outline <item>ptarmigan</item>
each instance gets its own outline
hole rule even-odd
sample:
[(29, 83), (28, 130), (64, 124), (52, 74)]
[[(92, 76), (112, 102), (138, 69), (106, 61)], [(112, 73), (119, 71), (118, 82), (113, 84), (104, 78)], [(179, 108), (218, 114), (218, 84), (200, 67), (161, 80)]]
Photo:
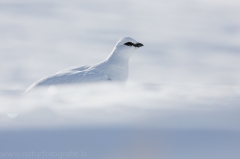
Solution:
[(43, 78), (39, 80), (30, 86), (26, 91), (27, 92), (40, 86), (47, 86), (65, 84), (74, 84), (83, 83), (111, 81), (112, 82), (118, 82), (125, 83), (128, 77), (128, 62), (130, 57), (137, 48), (144, 46), (142, 43), (140, 43), (129, 37), (123, 37), (118, 41), (110, 55), (103, 61), (95, 65), (89, 66), (90, 65), (76, 67), (72, 67), (61, 71), (49, 76)]

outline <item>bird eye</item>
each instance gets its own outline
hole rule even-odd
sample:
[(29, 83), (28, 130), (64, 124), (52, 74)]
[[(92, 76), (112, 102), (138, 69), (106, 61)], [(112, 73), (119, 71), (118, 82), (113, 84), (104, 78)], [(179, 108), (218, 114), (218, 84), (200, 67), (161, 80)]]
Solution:
[(128, 42), (123, 45), (132, 46), (134, 45), (132, 42)]

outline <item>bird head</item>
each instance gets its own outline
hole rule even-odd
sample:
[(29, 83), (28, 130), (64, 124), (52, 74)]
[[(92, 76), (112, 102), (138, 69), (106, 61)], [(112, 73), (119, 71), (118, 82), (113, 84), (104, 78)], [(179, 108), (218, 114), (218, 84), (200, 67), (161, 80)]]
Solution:
[(131, 55), (132, 55), (135, 50), (145, 45), (141, 44), (143, 43), (140, 43), (133, 39), (129, 37), (124, 37), (120, 39), (117, 43), (113, 51), (112, 55), (117, 58), (129, 59)]

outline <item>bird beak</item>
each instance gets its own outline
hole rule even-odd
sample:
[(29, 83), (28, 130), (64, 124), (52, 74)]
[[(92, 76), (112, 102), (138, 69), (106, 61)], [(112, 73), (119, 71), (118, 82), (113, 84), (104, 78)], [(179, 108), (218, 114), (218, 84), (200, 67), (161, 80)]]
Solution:
[(134, 46), (139, 48), (140, 47), (145, 46), (141, 43), (136, 43)]

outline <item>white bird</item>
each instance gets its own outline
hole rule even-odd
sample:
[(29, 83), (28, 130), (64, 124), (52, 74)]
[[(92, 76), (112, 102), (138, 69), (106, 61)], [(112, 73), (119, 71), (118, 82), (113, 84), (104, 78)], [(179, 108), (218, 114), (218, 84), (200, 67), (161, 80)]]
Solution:
[(89, 66), (90, 65), (76, 67), (72, 67), (61, 71), (49, 76), (43, 78), (37, 81), (28, 88), (25, 92), (27, 92), (37, 87), (42, 86), (47, 86), (65, 84), (75, 84), (82, 83), (111, 81), (112, 82), (118, 82), (125, 83), (128, 77), (128, 62), (130, 57), (137, 48), (144, 46), (142, 43), (140, 43), (129, 37), (123, 37), (118, 41), (110, 55), (103, 61), (95, 65)]

